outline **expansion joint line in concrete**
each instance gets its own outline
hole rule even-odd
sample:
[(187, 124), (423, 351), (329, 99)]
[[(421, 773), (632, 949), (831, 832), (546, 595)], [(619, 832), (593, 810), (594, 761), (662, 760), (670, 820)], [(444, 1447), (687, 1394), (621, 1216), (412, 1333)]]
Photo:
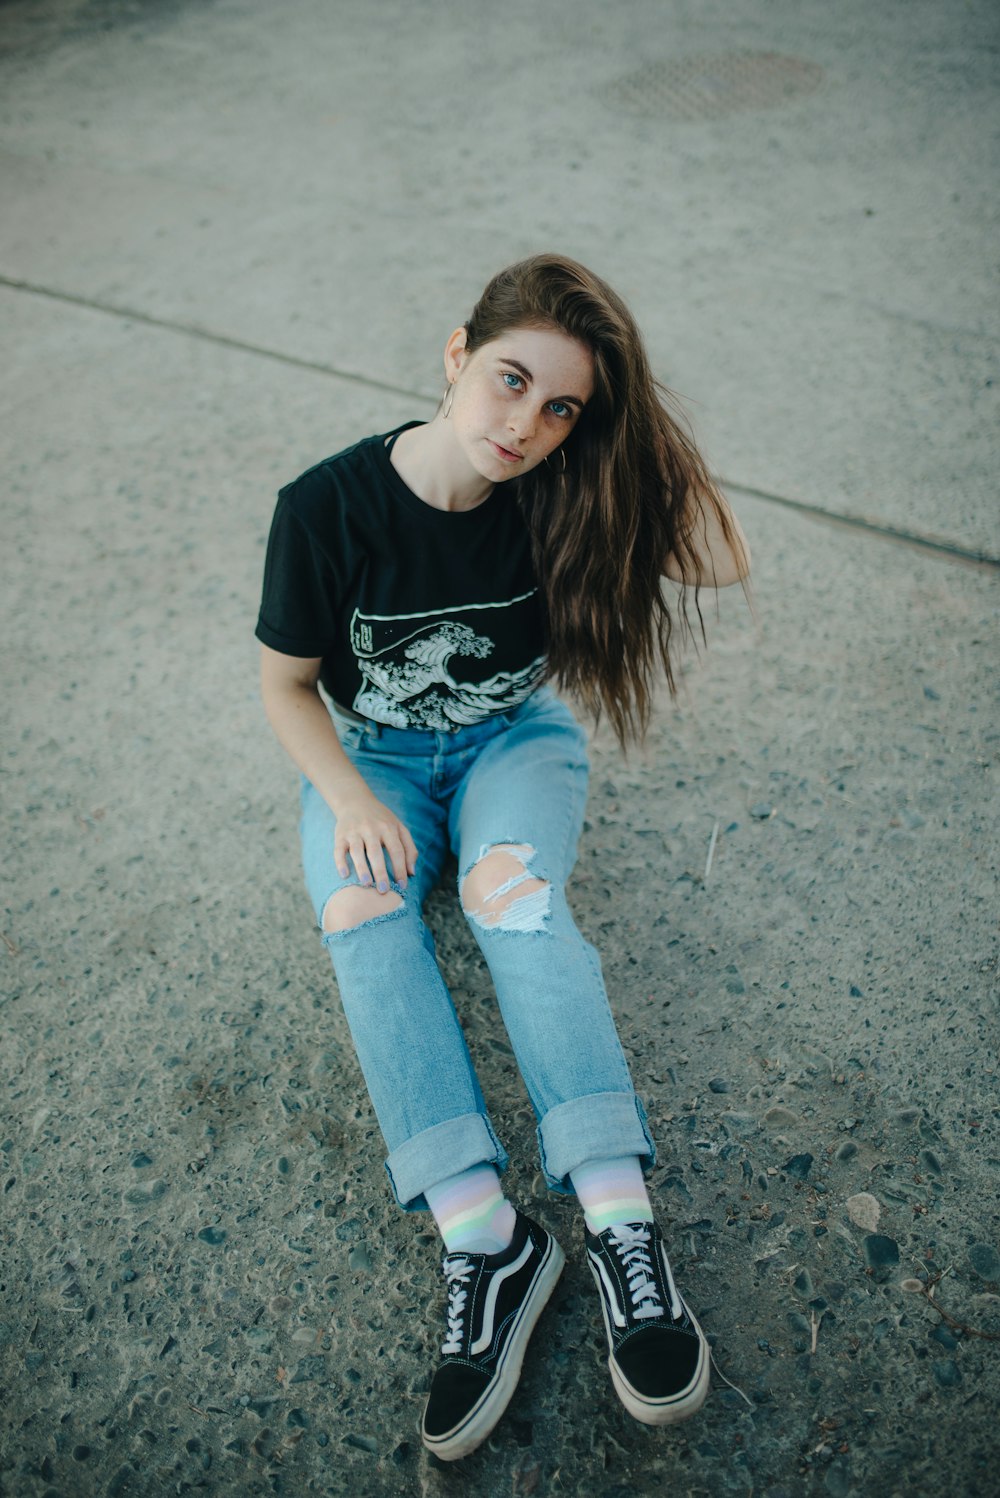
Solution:
[(436, 406), (439, 398), (317, 361), (304, 359), (192, 324), (155, 315), (42, 286), (22, 280), (0, 275), (0, 286), (64, 303), (118, 319), (195, 338), (214, 345), (263, 358), (291, 367), (321, 374)]
[(939, 559), (953, 561), (977, 568), (1000, 569), (1000, 559), (980, 550), (963, 547), (944, 538), (925, 535), (862, 516), (838, 513), (819, 506), (755, 488), (717, 475), (716, 480), (722, 488), (792, 510), (807, 517), (835, 527), (861, 531), (900, 545), (916, 548)]
[[(16, 278), (0, 275), (0, 287), (49, 299), (122, 320), (194, 338), (225, 348), (430, 405), (436, 405), (438, 397), (321, 362), (298, 357), (185, 322), (169, 319), (43, 286)], [(941, 538), (925, 535), (861, 516), (842, 515), (817, 505), (746, 485), (719, 475), (716, 480), (723, 488), (792, 510), (808, 518), (837, 527), (862, 531), (890, 542), (916, 548), (936, 558), (981, 568), (1000, 569), (1000, 558)]]

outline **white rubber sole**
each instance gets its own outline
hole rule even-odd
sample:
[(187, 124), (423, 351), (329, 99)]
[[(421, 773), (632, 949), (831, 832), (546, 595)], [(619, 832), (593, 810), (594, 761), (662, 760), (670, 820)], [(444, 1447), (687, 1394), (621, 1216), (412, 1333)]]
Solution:
[(422, 1434), (423, 1444), (442, 1461), (453, 1461), (470, 1454), (487, 1438), (502, 1417), (517, 1387), (527, 1346), (534, 1329), (561, 1275), (565, 1262), (564, 1252), (554, 1239), (550, 1239), (549, 1252), (540, 1267), (530, 1293), (521, 1308), (518, 1320), (508, 1341), (503, 1361), (494, 1380), (481, 1399), (461, 1424), (441, 1438), (433, 1439)]

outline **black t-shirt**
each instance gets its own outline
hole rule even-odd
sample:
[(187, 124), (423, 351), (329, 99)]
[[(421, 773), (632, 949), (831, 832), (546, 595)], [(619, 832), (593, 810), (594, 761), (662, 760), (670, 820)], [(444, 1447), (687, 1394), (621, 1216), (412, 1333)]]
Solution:
[(511, 484), (499, 485), (481, 505), (467, 512), (442, 512), (416, 497), (393, 467), (388, 453), (395, 432), (367, 438), (312, 468), (280, 491), (269, 539), (257, 637), (274, 651), (301, 658), (322, 657), (320, 681), (332, 700), (364, 717), (393, 727), (456, 730), (519, 704), (540, 684), (545, 668), (542, 618), (527, 531)]

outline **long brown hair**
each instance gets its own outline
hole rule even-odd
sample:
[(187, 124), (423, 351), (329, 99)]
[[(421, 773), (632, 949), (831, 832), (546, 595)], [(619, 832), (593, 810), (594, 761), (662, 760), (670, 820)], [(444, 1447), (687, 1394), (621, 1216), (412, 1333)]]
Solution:
[(543, 253), (509, 266), (491, 279), (465, 326), (470, 353), (517, 326), (556, 327), (589, 347), (594, 359), (594, 394), (564, 445), (565, 470), (543, 463), (515, 482), (530, 532), (546, 622), (548, 676), (575, 695), (597, 720), (605, 711), (621, 744), (642, 737), (647, 726), (657, 670), (662, 666), (671, 694), (675, 693), (677, 643), (692, 634), (684, 586), (675, 620), (662, 592), (665, 559), (672, 553), (693, 593), (699, 628), (704, 635), (691, 533), (700, 505), (715, 510), (727, 540), (733, 541), (727, 511), (690, 435), (666, 406), (674, 398), (652, 375), (639, 329), (624, 302), (603, 280), (572, 259)]

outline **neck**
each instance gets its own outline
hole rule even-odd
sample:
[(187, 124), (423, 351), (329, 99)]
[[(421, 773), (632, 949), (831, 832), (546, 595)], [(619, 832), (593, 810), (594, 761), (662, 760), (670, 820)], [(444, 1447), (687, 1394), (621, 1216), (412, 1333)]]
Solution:
[(438, 414), (427, 424), (401, 432), (390, 449), (390, 462), (413, 493), (431, 507), (448, 512), (468, 511), (481, 505), (493, 491), (494, 484), (471, 467), (452, 435), (447, 420)]

